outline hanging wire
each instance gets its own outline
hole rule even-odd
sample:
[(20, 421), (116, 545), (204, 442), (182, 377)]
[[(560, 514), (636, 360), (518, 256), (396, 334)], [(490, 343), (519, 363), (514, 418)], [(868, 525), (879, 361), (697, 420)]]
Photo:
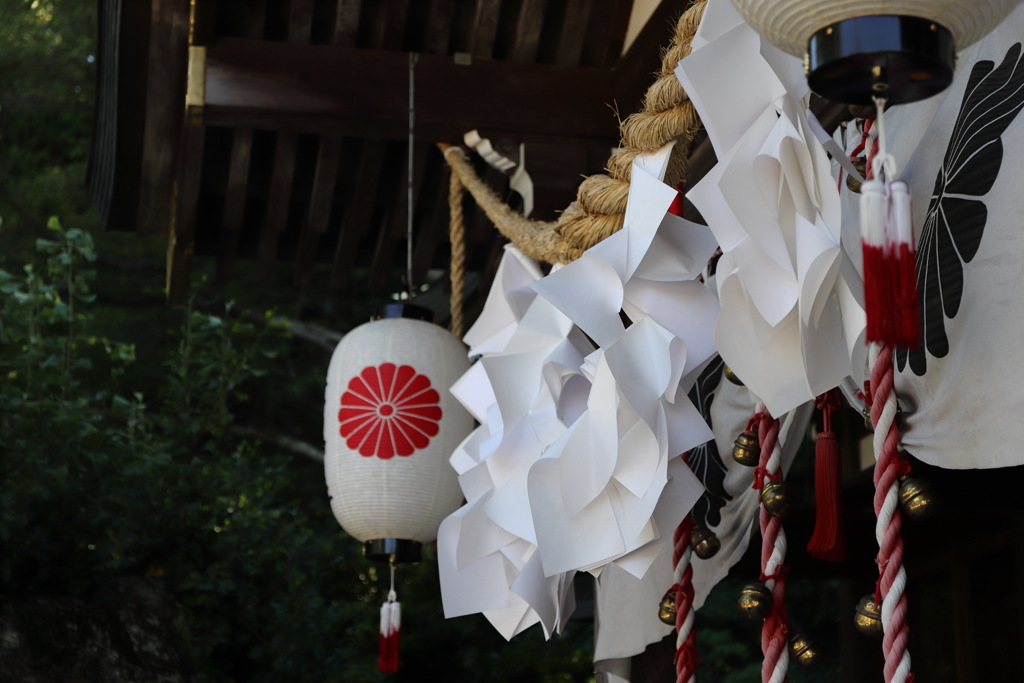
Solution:
[(409, 54), (409, 98), (408, 107), (409, 111), (408, 142), (407, 195), (407, 229), (406, 280), (408, 291), (408, 299), (412, 299), (414, 294), (413, 273), (413, 217), (414, 209), (413, 205), (414, 197), (413, 185), (414, 181), (414, 137), (415, 115), (415, 67), (418, 60), (418, 54), (413, 52)]

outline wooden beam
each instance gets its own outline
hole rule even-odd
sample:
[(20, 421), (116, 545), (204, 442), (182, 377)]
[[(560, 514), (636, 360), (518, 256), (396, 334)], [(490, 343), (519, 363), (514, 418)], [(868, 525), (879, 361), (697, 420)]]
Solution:
[[(371, 290), (378, 291), (384, 288), (387, 284), (392, 268), (400, 264), (403, 271), (406, 271), (406, 252), (405, 245), (410, 207), (408, 199), (408, 154), (413, 153), (413, 186), (412, 211), (418, 204), (429, 149), (435, 147), (432, 143), (415, 143), (410, 151), (407, 145), (407, 152), (403, 160), (401, 180), (398, 184), (389, 219), (380, 231), (370, 267), (369, 286)], [(395, 245), (402, 245), (402, 249), (397, 249)], [(395, 259), (400, 253), (401, 259)]]
[(190, 285), (191, 261), (194, 251), (198, 201), (201, 177), (198, 170), (202, 165), (205, 136), (205, 129), (199, 125), (186, 125), (183, 129), (179, 146), (180, 153), (173, 193), (175, 198), (173, 212), (171, 216), (167, 259), (166, 290), (168, 305), (181, 307), (187, 303)]
[(337, 5), (335, 17), (334, 36), (333, 43), (338, 46), (349, 47), (355, 47), (360, 18), (360, 10), (362, 3), (357, 0), (337, 0)]
[(218, 279), (224, 282), (231, 277), (236, 257), (240, 233), (242, 229), (246, 202), (253, 136), (253, 131), (249, 128), (234, 129), (225, 197), (217, 267)]
[(184, 99), (185, 95), (188, 52), (189, 3), (171, 0), (152, 0), (152, 11), (149, 28), (150, 35), (146, 84), (145, 126), (143, 136), (137, 221), (137, 229), (141, 234), (167, 235), (173, 202), (173, 190), (176, 171), (176, 147), (171, 142), (180, 138), (185, 115)]
[(518, 62), (533, 62), (536, 58), (539, 47), (544, 16), (545, 0), (524, 0), (518, 17), (516, 31), (516, 41), (512, 50), (512, 60)]
[(614, 68), (614, 100), (622, 118), (641, 110), (644, 95), (661, 70), (661, 49), (671, 44), (674, 27), (682, 13), (692, 4), (692, 0), (684, 2), (675, 2), (663, 1), (656, 8), (626, 53), (620, 57)]
[(589, 19), (590, 3), (585, 0), (567, 0), (565, 19), (562, 23), (555, 60), (556, 64), (563, 65), (576, 65), (580, 63), (585, 36), (585, 32), (579, 28), (587, 25)]
[(300, 235), (295, 265), (294, 280), (299, 287), (309, 283), (320, 237), (326, 232), (331, 213), (341, 154), (342, 138), (336, 135), (326, 135), (321, 138), (319, 147), (311, 192), (311, 198), (307, 216)]
[[(331, 132), (362, 137), (400, 139), (407, 137), (408, 57), (406, 53), (225, 38), (207, 49), (204, 120), (207, 125), (237, 126), (313, 132)], [(617, 140), (618, 123), (607, 105), (613, 100), (609, 72), (601, 69), (514, 63), (477, 59), (469, 66), (457, 65), (451, 57), (421, 54), (416, 68), (417, 106), (417, 135), (424, 140), (458, 140), (470, 128), (512, 133), (524, 139)]]
[(429, 54), (440, 55), (447, 55), (451, 37), (454, 9), (454, 0), (432, 0), (430, 7), (430, 12), (427, 22), (428, 28), (424, 46), (424, 51)]
[(376, 191), (380, 180), (387, 144), (379, 140), (365, 140), (360, 157), (358, 174), (352, 201), (340, 229), (335, 251), (332, 275), (332, 288), (339, 289), (346, 285), (359, 250), (360, 239), (367, 231), (372, 218)]
[(471, 52), (475, 57), (490, 57), (493, 53), (500, 18), (501, 0), (477, 0), (473, 23), (472, 45)]
[(297, 135), (291, 132), (284, 131), (278, 133), (275, 148), (275, 154), (265, 217), (261, 228), (257, 256), (257, 277), (261, 283), (270, 282), (273, 274), (273, 268), (277, 258), (279, 236), (285, 229), (291, 197), (296, 157)]

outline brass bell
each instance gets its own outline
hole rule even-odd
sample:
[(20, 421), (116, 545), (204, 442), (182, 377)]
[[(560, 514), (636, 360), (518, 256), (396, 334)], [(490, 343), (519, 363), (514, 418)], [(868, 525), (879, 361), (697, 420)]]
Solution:
[(675, 591), (671, 589), (662, 599), (659, 605), (658, 617), (660, 621), (668, 625), (675, 626), (676, 622), (676, 614)]
[(854, 623), (856, 629), (866, 635), (873, 637), (882, 637), (883, 631), (880, 613), (880, 606), (875, 603), (873, 595), (868, 594), (861, 599), (855, 608)]
[(731, 382), (736, 385), (740, 386), (744, 386), (742, 381), (727, 364), (724, 368), (724, 376)]
[(760, 620), (766, 618), (772, 610), (774, 600), (770, 590), (762, 583), (749, 583), (743, 587), (739, 595), (738, 604), (740, 610), (749, 620)]
[(761, 495), (763, 508), (773, 516), (781, 519), (785, 519), (791, 510), (793, 498), (790, 485), (786, 482), (782, 480), (769, 480), (764, 484)]
[(907, 475), (900, 478), (899, 493), (899, 500), (902, 511), (909, 518), (915, 520), (925, 519), (934, 513), (937, 503), (934, 497), (931, 487), (927, 481), (917, 477)]
[(875, 117), (877, 113), (877, 107), (874, 105), (869, 105), (851, 104), (847, 106), (849, 112), (853, 117), (862, 119)]
[(739, 435), (735, 441), (732, 454), (735, 461), (742, 465), (750, 467), (757, 467), (760, 457), (760, 450), (756, 428), (752, 428), (751, 430), (745, 431)]
[[(855, 193), (861, 193), (862, 181), (851, 174), (846, 175), (846, 184), (849, 190)], [(863, 179), (866, 174), (866, 161), (864, 157), (859, 157), (852, 160), (852, 164), (858, 171)]]
[(806, 668), (813, 666), (819, 658), (819, 654), (812, 640), (802, 633), (792, 633), (789, 638), (788, 644), (790, 653), (790, 658), (796, 661), (797, 663)]
[(720, 541), (715, 533), (706, 527), (698, 526), (693, 529), (690, 536), (690, 545), (694, 553), (699, 558), (703, 560), (709, 559), (717, 554), (721, 546)]

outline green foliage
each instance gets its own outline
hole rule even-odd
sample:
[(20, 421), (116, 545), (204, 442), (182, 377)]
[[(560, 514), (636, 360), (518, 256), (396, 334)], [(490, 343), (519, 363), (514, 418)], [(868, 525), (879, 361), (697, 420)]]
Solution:
[[(188, 615), (184, 625), (195, 666), (207, 681), (380, 681), (376, 666), (378, 612), (388, 576), (360, 556), (359, 545), (341, 531), (329, 511), (321, 465), (238, 437), (232, 425), (249, 392), (267, 380), (262, 373), (281, 348), (283, 336), (269, 325), (246, 321), (230, 303), (215, 315), (193, 306), (183, 311), (154, 395), (143, 392), (130, 381), (139, 355), (134, 342), (105, 335), (96, 317), (93, 291), (95, 249), (89, 234), (50, 220), (49, 237), (35, 242), (40, 258), (18, 270), (1, 270), (0, 370), (7, 379), (0, 388), (0, 595), (91, 595), (122, 575), (148, 576), (163, 582)], [(556, 683), (591, 680), (592, 643), (589, 624), (574, 624), (564, 636), (545, 643), (536, 629), (507, 644), (481, 616), (443, 621), (436, 564), (428, 548), (426, 561), (399, 571), (399, 593), (404, 605), (402, 671), (393, 680), (421, 680), (424, 671), (442, 671), (453, 681)]]
[[(123, 388), (124, 371), (136, 358), (134, 345), (94, 334), (90, 312), (92, 271), (84, 268), (96, 258), (89, 234), (50, 221), (53, 238), (36, 241), (43, 262), (25, 265), (20, 274), (0, 270), (2, 342), (0, 365), (7, 380), (0, 385), (0, 452), (4, 453), (0, 501), (0, 587), (5, 593), (88, 594), (113, 576), (132, 573), (161, 577), (191, 615), (192, 652), (214, 680), (258, 680), (271, 672), (299, 674), (323, 663), (303, 646), (315, 642), (327, 653), (323, 633), (353, 631), (348, 640), (374, 647), (375, 613), (366, 590), (327, 592), (340, 582), (341, 559), (356, 560), (327, 510), (321, 475), (297, 480), (293, 457), (272, 452), (231, 435), (232, 407), (244, 398), (244, 382), (260, 374), (258, 360), (273, 356), (266, 329), (244, 321), (228, 306), (222, 315), (186, 311), (179, 343), (167, 363), (163, 393), (153, 398)], [(262, 674), (242, 675), (249, 666)]]

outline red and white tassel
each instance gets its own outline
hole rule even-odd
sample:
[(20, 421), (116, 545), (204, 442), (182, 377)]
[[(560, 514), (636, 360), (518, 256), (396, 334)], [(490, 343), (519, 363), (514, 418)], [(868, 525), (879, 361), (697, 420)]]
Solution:
[(912, 211), (909, 189), (906, 182), (895, 180), (895, 160), (885, 151), (883, 102), (877, 99), (878, 111), (871, 133), (878, 135), (873, 143), (868, 144), (867, 179), (862, 185), (860, 206), (867, 341), (909, 348), (917, 346), (920, 336), (916, 281), (916, 258), (912, 222)]
[(394, 589), (394, 565), (391, 565), (391, 585), (386, 602), (382, 604), (380, 614), (380, 647), (378, 665), (381, 673), (397, 673), (399, 661), (399, 640), (401, 621), (401, 606), (397, 599), (397, 595)]

